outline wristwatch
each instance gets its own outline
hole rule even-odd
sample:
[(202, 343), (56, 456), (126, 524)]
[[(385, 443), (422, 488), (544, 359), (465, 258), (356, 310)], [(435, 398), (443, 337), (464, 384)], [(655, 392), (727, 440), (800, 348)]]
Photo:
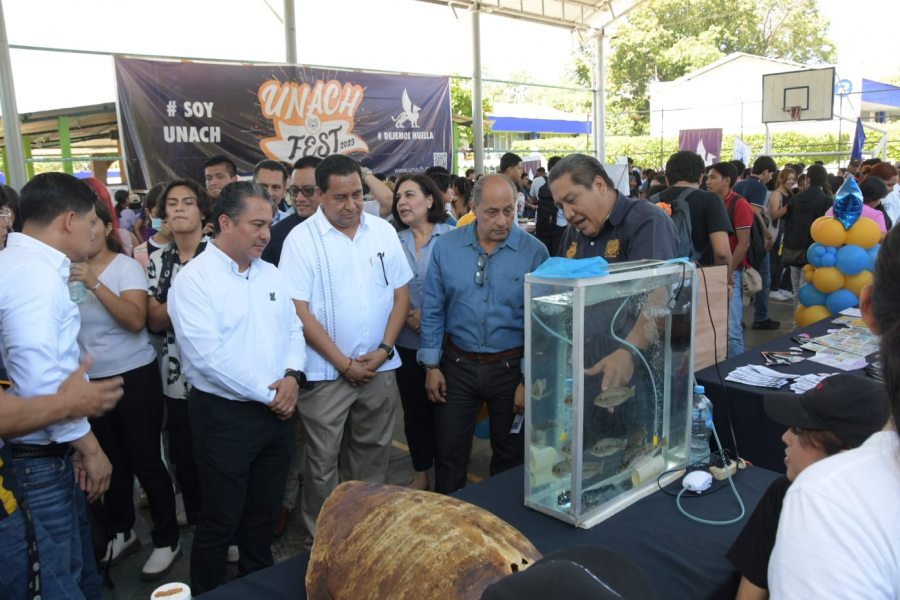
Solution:
[(307, 376), (301, 371), (296, 370), (292, 369), (286, 369), (284, 375), (286, 377), (292, 377), (298, 382), (298, 387), (303, 388), (307, 381)]
[(378, 348), (384, 350), (387, 354), (387, 359), (389, 360), (393, 357), (395, 352), (394, 348), (390, 346), (383, 342), (379, 344)]
[(364, 166), (361, 166), (361, 170), (363, 179), (364, 179), (373, 174), (372, 170)]

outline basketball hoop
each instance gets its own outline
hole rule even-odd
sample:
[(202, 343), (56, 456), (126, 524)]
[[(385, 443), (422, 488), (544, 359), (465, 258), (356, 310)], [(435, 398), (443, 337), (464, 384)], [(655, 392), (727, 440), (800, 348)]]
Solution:
[(800, 117), (802, 110), (802, 106), (790, 106), (785, 109), (785, 112), (788, 112), (792, 121), (798, 121)]

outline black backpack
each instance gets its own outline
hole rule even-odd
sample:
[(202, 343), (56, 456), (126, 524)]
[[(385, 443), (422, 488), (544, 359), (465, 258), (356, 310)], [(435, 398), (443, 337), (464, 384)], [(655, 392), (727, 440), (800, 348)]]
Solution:
[[(745, 257), (750, 266), (757, 270), (767, 253), (765, 246), (765, 242), (764, 225), (760, 216), (753, 212), (753, 222), (751, 228), (749, 248)], [(728, 214), (732, 228), (736, 231), (734, 223), (734, 212), (737, 199), (743, 196), (737, 195), (729, 207)]]
[[(676, 257), (687, 257), (693, 262), (697, 262), (703, 253), (697, 251), (693, 244), (692, 235), (692, 225), (690, 207), (685, 199), (697, 189), (693, 188), (685, 188), (669, 203), (672, 210), (671, 218), (675, 226), (676, 238)], [(658, 193), (649, 198), (651, 202), (656, 203), (663, 201)]]
[(538, 194), (536, 220), (535, 224), (536, 232), (547, 232), (552, 231), (556, 224), (557, 214), (558, 209), (555, 203), (550, 190), (548, 181), (539, 188)]

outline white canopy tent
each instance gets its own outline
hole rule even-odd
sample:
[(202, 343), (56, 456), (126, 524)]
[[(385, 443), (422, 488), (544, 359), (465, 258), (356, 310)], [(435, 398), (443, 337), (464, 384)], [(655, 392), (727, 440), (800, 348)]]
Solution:
[[(416, 3), (405, 0), (380, 0), (367, 6), (388, 13), (419, 3), (443, 6), (454, 13), (467, 11), (471, 17), (473, 58), (473, 106), (481, 107), (481, 14), (511, 18), (571, 30), (596, 41), (595, 95), (593, 121), (594, 143), (598, 158), (604, 158), (603, 126), (597, 126), (604, 122), (603, 85), (603, 57), (606, 29), (646, 0), (425, 0)], [(280, 16), (273, 6), (276, 0), (261, 0), (247, 20), (239, 20), (251, 28), (261, 21), (259, 12), (271, 19), (275, 15), (277, 26), (283, 29), (284, 61), (297, 64), (298, 36), (304, 36), (299, 40), (306, 47), (312, 13), (323, 9), (316, 0), (283, 0), (283, 11)], [(17, 18), (15, 30), (19, 43), (12, 47), (21, 49), (67, 51), (80, 45), (79, 36), (88, 31), (105, 39), (103, 30), (87, 30), (84, 25), (56, 33), (58, 38), (69, 39), (59, 48), (48, 48), (31, 28), (22, 29), (22, 5), (6, 0), (7, 7)], [(9, 15), (4, 16), (4, 1), (0, 0), (0, 111), (4, 115), (18, 115), (6, 24), (13, 21)], [(4, 118), (4, 139), (7, 157), (7, 182), (20, 188), (26, 181), (25, 159), (17, 119)], [(127, 29), (110, 33), (117, 49), (112, 52), (86, 52), (95, 54), (130, 53), (137, 55), (159, 54), (159, 36), (151, 29), (141, 36), (128, 36)], [(144, 16), (139, 13), (152, 7), (141, 0), (129, 0), (124, 4), (105, 2), (94, 7), (98, 10), (113, 6), (129, 15), (128, 21), (142, 21)], [(483, 167), (484, 154), (482, 121), (475, 118), (476, 167)], [(180, 54), (184, 39), (166, 38), (163, 46), (172, 50), (163, 54)], [(204, 44), (221, 44), (233, 39), (235, 28), (207, 40)], [(205, 29), (214, 32), (221, 27), (221, 19), (235, 20), (233, 11), (223, 8), (212, 28)], [(253, 46), (246, 48), (253, 57), (273, 55)], [(201, 12), (209, 10), (208, 1), (185, 7)], [(69, 5), (62, 2), (56, 10), (66, 10)]]

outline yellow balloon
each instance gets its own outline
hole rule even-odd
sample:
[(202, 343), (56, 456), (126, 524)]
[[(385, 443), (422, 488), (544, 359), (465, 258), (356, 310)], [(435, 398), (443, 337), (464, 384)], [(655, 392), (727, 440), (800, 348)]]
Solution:
[(796, 316), (796, 321), (799, 327), (806, 326), (826, 318), (830, 316), (830, 313), (826, 307), (822, 305), (816, 305), (806, 308)]
[(869, 271), (863, 271), (855, 275), (846, 277), (844, 288), (850, 291), (858, 297), (860, 296), (862, 289), (869, 285), (873, 282), (873, 274)]
[(804, 277), (806, 282), (812, 282), (813, 276), (816, 269), (813, 265), (809, 264), (805, 264), (802, 269)]
[(816, 269), (813, 275), (813, 283), (816, 289), (822, 293), (829, 294), (843, 287), (845, 283), (845, 276), (835, 267), (821, 267)]
[(839, 247), (845, 244), (845, 240), (847, 235), (842, 224), (836, 218), (823, 216), (817, 219), (812, 225), (810, 231), (813, 240), (825, 246)]
[(847, 232), (845, 243), (849, 245), (857, 245), (867, 250), (879, 243), (881, 236), (881, 232), (877, 224), (872, 220), (866, 217), (860, 217)]

